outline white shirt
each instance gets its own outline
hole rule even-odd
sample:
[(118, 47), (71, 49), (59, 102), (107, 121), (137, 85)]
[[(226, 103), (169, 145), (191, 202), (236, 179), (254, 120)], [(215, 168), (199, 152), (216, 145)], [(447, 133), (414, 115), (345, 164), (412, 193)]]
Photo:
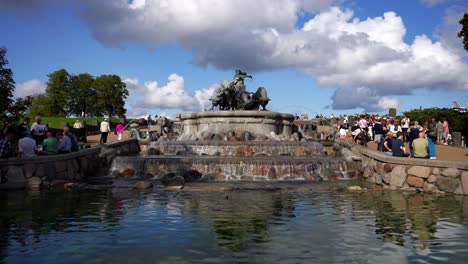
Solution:
[(406, 118), (403, 118), (401, 122), (401, 127), (404, 128), (409, 128), (410, 120), (407, 116)]
[(22, 153), (22, 157), (25, 158), (35, 158), (36, 156), (35, 150), (37, 149), (36, 147), (36, 143), (34, 139), (27, 137), (22, 137), (18, 142), (18, 151)]
[(359, 122), (359, 127), (362, 129), (368, 127), (368, 124), (366, 120), (364, 119), (360, 119)]
[(110, 132), (110, 127), (108, 122), (106, 121), (102, 121), (104, 122), (101, 122), (100, 128), (100, 132)]
[(42, 123), (39, 124), (36, 122), (31, 126), (31, 130), (34, 136), (35, 135), (40, 136), (45, 135), (48, 130), (46, 124)]

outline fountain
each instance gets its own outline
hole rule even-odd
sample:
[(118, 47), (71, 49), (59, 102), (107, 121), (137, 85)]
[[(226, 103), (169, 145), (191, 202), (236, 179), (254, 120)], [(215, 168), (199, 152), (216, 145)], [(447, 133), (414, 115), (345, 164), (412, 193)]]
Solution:
[(317, 181), (347, 177), (347, 168), (345, 159), (331, 155), (321, 143), (307, 139), (305, 133), (293, 123), (294, 115), (269, 111), (265, 109), (270, 99), (265, 88), (259, 87), (255, 93), (247, 92), (244, 78), (253, 78), (238, 69), (232, 81), (223, 81), (211, 97), (212, 107), (210, 111), (179, 114), (174, 127), (165, 131), (172, 131), (170, 135), (159, 135), (158, 141), (140, 140), (142, 155), (135, 157), (117, 157), (113, 164), (113, 175), (132, 175), (137, 174), (160, 179), (170, 175), (171, 177), (189, 175), (196, 170), (202, 180), (224, 181), (229, 180), (300, 180)]

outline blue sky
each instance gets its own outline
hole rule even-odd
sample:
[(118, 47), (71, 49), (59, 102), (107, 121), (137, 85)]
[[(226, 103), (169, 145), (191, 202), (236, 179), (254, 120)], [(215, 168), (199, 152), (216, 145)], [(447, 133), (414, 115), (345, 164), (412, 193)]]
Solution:
[(74, 74), (85, 72), (95, 75), (106, 74), (118, 74), (127, 84), (131, 94), (126, 103), (129, 116), (165, 113), (172, 116), (177, 112), (197, 111), (209, 107), (208, 99), (215, 86), (225, 79), (230, 79), (235, 68), (243, 69), (254, 75), (253, 80), (247, 80), (247, 89), (253, 91), (260, 86), (266, 87), (271, 99), (270, 110), (293, 113), (352, 114), (362, 112), (386, 113), (389, 107), (396, 106), (399, 112), (421, 107), (450, 107), (455, 99), (468, 108), (468, 53), (462, 49), (461, 40), (454, 36), (460, 28), (458, 22), (464, 12), (468, 12), (468, 2), (459, 0), (426, 0), (358, 1), (308, 0), (246, 1), (189, 0), (171, 1), (151, 0), (82, 1), (68, 0), (24, 0), (14, 1), (0, 0), (0, 21), (4, 26), (0, 28), (0, 45), (9, 49), (7, 54), (17, 85), (16, 95), (23, 96), (43, 92), (48, 73), (63, 68)]

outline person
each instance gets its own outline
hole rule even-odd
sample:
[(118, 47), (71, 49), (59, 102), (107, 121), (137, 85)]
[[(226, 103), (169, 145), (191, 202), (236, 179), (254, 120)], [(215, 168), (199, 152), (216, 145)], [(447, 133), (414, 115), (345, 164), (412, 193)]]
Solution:
[(341, 119), (340, 117), (340, 127), (339, 132), (341, 140), (342, 139), (346, 139), (346, 137), (349, 126), (348, 122), (342, 117)]
[(54, 137), (53, 133), (50, 131), (47, 132), (47, 137), (43, 142), (43, 153), (46, 154), (57, 154), (58, 152), (58, 141), (56, 137)]
[(22, 124), (18, 126), (18, 132), (19, 134), (26, 133), (27, 138), (28, 137), (32, 137), (31, 129), (29, 125), (30, 121), (30, 119), (29, 117), (25, 117), (23, 118), (23, 122)]
[(443, 125), (441, 121), (442, 120), (438, 120), (438, 122), (437, 122), (435, 127), (437, 139), (437, 144), (442, 144), (443, 134)]
[(374, 127), (374, 134), (375, 132), (374, 140), (377, 144), (377, 150), (381, 152), (384, 144), (384, 138), (385, 132), (382, 124), (382, 120), (378, 120), (378, 122), (375, 122)]
[(63, 130), (63, 134), (69, 138), (71, 143), (71, 148), (69, 149), (73, 152), (77, 152), (78, 151), (80, 147), (78, 143), (78, 141), (74, 134), (71, 131), (70, 133), (69, 127), (64, 127)]
[(434, 133), (430, 132), (427, 132), (426, 135), (427, 140), (428, 140), (429, 158), (432, 159), (436, 159), (436, 150), (435, 143), (437, 139)]
[(393, 156), (392, 149), (392, 139), (393, 133), (389, 132), (388, 132), (385, 139), (384, 140), (383, 147), (382, 151), (385, 152), (383, 153), (389, 156)]
[(443, 125), (442, 123), (443, 131), (444, 141), (444, 145), (448, 145), (448, 135), (450, 134), (448, 121), (447, 120), (446, 118), (443, 118)]
[(152, 115), (148, 114), (147, 121), (147, 126), (149, 130), (152, 123), (151, 116)]
[(428, 140), (426, 138), (426, 133), (422, 131), (419, 133), (419, 137), (417, 139), (413, 140), (412, 145), (415, 159), (416, 158), (429, 158), (429, 154), (428, 153), (429, 149), (428, 145), (429, 146)]
[(71, 141), (69, 137), (60, 132), (57, 133), (57, 138), (59, 142), (58, 153), (62, 154), (66, 154), (71, 152)]
[(412, 144), (413, 140), (417, 139), (419, 136), (419, 132), (421, 132), (420, 127), (418, 121), (413, 121), (411, 126), (410, 126), (408, 139), (410, 154), (411, 152), (411, 156), (415, 156), (414, 155)]
[(122, 132), (123, 134), (124, 127), (122, 123), (118, 123), (120, 124), (117, 124), (115, 131), (116, 131), (118, 141), (120, 141), (122, 137)]
[[(353, 124), (355, 125), (351, 127), (351, 133), (354, 142), (359, 144), (361, 143), (361, 138), (358, 136), (361, 134), (362, 130), (359, 126), (359, 123), (357, 121)], [(358, 142), (359, 139), (359, 143)]]
[(393, 134), (392, 141), (392, 156), (397, 157), (408, 157), (409, 155), (409, 153), (407, 153), (405, 148), (404, 145), (402, 132), (398, 132), (395, 134)]
[(107, 141), (108, 134), (110, 131), (110, 126), (108, 120), (108, 118), (105, 118), (104, 121), (101, 122), (100, 129), (101, 134), (100, 143), (106, 143)]
[(46, 124), (42, 123), (42, 119), (41, 116), (37, 115), (35, 118), (35, 122), (36, 121), (31, 127), (31, 131), (33, 139), (35, 140), (37, 145), (42, 145), (42, 143), (46, 136), (48, 129)]
[(0, 140), (0, 158), (11, 158), (16, 156), (15, 148), (15, 144), (14, 143), (16, 135), (13, 130), (7, 130), (6, 132), (6, 136)]
[(394, 133), (401, 132), (402, 132), (402, 129), (400, 125), (399, 124), (398, 119), (396, 119), (393, 121), (393, 125), (390, 126), (390, 132)]
[(83, 127), (82, 122), (81, 124), (80, 120), (77, 119), (74, 124), (73, 127), (75, 129), (79, 129)]
[(22, 158), (27, 159), (35, 158), (36, 156), (37, 150), (36, 141), (29, 137), (28, 138), (26, 133), (23, 133), (19, 136), (21, 137), (18, 142), (18, 157)]
[(403, 134), (403, 138), (404, 142), (408, 142), (408, 131), (410, 124), (410, 118), (407, 117), (405, 113), (403, 113), (403, 116), (401, 122), (401, 130)]

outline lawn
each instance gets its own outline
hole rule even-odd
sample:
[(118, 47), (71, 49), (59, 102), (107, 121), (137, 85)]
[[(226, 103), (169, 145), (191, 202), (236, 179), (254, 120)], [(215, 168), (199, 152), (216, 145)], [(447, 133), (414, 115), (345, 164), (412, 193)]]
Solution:
[[(58, 129), (62, 128), (61, 126), (62, 122), (68, 122), (69, 127), (72, 127), (76, 120), (80, 120), (85, 122), (86, 124), (90, 125), (92, 124), (92, 120), (98, 120), (99, 122), (98, 124), (105, 119), (103, 118), (105, 117), (95, 117), (77, 118), (57, 117), (42, 117), (42, 122), (48, 125), (49, 128), (54, 128)], [(115, 123), (119, 122), (119, 118), (112, 118), (109, 120), (113, 123)], [(30, 117), (31, 121), (30, 120), (30, 125), (32, 125), (35, 121), (34, 122), (34, 117)]]

